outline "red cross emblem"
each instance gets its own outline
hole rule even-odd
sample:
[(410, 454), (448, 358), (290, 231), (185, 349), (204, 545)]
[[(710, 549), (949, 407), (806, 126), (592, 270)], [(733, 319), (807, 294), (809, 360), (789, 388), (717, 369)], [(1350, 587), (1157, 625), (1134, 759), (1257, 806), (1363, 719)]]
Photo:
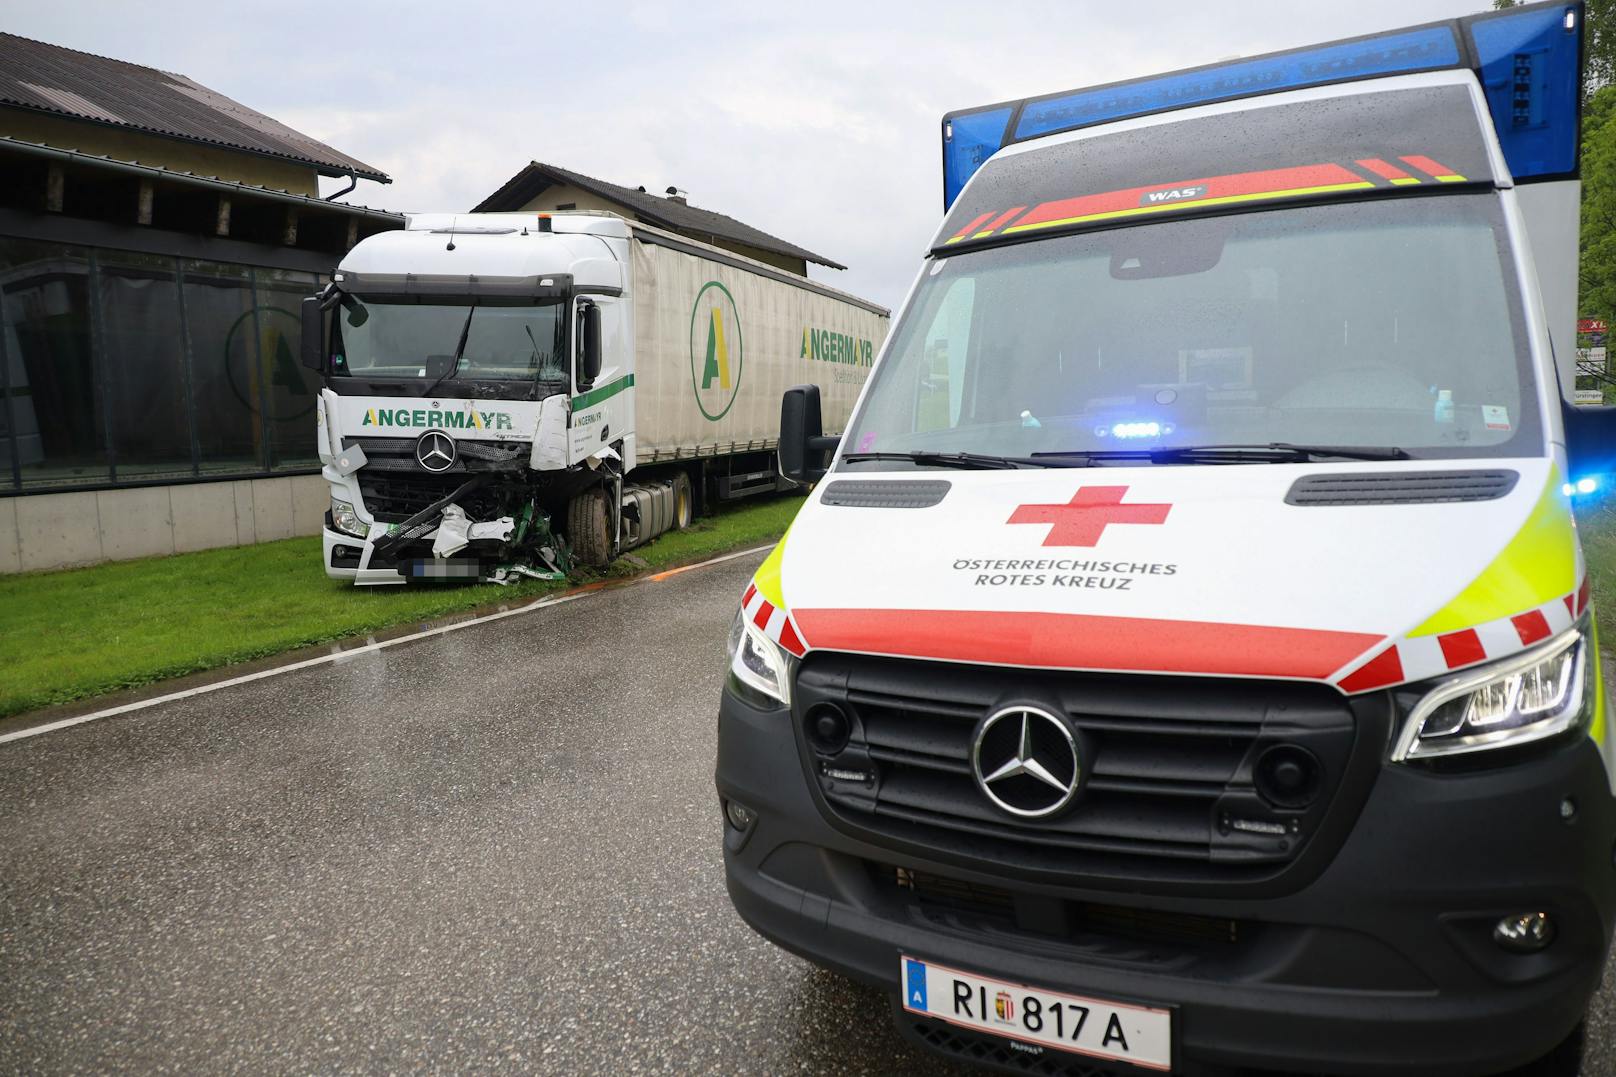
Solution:
[(1095, 546), (1109, 524), (1163, 524), (1168, 514), (1171, 504), (1122, 504), (1122, 499), (1128, 490), (1127, 486), (1086, 486), (1080, 488), (1069, 503), (1061, 504), (1033, 504), (1019, 506), (1008, 520), (1012, 524), (1052, 524), (1042, 546)]

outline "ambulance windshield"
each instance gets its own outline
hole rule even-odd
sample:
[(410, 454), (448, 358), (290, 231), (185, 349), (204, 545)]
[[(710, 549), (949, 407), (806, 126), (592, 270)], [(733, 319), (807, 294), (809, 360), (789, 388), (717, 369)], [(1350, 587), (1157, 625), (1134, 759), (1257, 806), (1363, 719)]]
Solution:
[(1497, 195), (1481, 192), (1316, 205), (1158, 223), (998, 246), (934, 260), (917, 290), (843, 445), (851, 453), (963, 452), (1003, 455), (1283, 442), (1353, 446), (1397, 446), (1416, 458), (1542, 454), (1534, 379)]

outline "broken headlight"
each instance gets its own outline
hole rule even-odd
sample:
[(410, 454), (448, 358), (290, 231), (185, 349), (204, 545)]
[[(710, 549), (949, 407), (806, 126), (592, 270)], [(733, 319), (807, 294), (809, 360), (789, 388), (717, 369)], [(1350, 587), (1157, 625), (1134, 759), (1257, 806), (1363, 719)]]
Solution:
[(1581, 624), (1522, 654), (1436, 683), (1411, 711), (1392, 755), (1395, 762), (1515, 746), (1561, 734), (1586, 722), (1592, 713), (1588, 662), (1588, 622), (1586, 617)]
[(343, 533), (360, 538), (365, 538), (368, 534), (368, 528), (359, 518), (353, 505), (349, 502), (333, 498), (331, 502), (331, 516), (334, 528)]
[(747, 619), (744, 608), (739, 610), (730, 632), (728, 644), (730, 684), (735, 693), (755, 706), (773, 710), (777, 705), (790, 705), (790, 665), (787, 653)]

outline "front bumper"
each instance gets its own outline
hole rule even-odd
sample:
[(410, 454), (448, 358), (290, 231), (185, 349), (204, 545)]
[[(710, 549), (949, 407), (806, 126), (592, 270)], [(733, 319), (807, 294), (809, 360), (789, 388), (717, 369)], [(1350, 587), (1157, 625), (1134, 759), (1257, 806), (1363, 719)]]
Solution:
[[(726, 691), (720, 707), (717, 782), (720, 798), (738, 800), (758, 816), (746, 831), (724, 824), (728, 892), (741, 917), (771, 941), (820, 964), (898, 994), (900, 953), (1051, 990), (1176, 1008), (1174, 1057), (1180, 1073), (1209, 1073), (1230, 1065), (1339, 1074), (1483, 1075), (1501, 1072), (1544, 1054), (1573, 1029), (1600, 980), (1616, 904), (1616, 811), (1602, 759), (1586, 737), (1498, 769), (1447, 774), (1385, 764), (1356, 823), (1324, 870), (1305, 886), (1276, 896), (1231, 898), (1159, 888), (1147, 894), (1087, 888), (1079, 876), (1062, 885), (901, 854), (831, 826), (809, 788), (788, 712), (757, 710)], [(1021, 916), (1023, 907), (1123, 909), (1163, 920), (1175, 915), (1239, 924), (1238, 941), (1139, 937), (1127, 929), (1056, 927)], [(916, 889), (899, 887), (897, 869), (962, 890), (1008, 895), (1016, 913), (999, 920), (927, 904)], [(1558, 936), (1544, 952), (1526, 956), (1507, 954), (1491, 942), (1491, 927), (1503, 914), (1542, 909), (1556, 917)], [(972, 1043), (973, 1036), (897, 1010), (904, 1033), (930, 1045)], [(1578, 807), (1570, 823), (1560, 817), (1567, 797)]]

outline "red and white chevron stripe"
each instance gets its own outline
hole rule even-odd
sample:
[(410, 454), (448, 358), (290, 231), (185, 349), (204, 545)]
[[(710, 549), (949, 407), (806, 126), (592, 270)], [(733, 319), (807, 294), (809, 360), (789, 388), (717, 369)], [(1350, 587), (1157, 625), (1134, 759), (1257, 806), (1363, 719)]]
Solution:
[(784, 608), (775, 606), (762, 595), (754, 584), (749, 586), (742, 599), (742, 607), (748, 619), (770, 639), (795, 656), (801, 657), (806, 649), (789, 613)]
[(1423, 680), (1492, 659), (1506, 657), (1570, 628), (1589, 606), (1591, 585), (1586, 575), (1577, 590), (1534, 609), (1458, 631), (1396, 640), (1335, 682), (1344, 693), (1353, 694), (1407, 682)]

